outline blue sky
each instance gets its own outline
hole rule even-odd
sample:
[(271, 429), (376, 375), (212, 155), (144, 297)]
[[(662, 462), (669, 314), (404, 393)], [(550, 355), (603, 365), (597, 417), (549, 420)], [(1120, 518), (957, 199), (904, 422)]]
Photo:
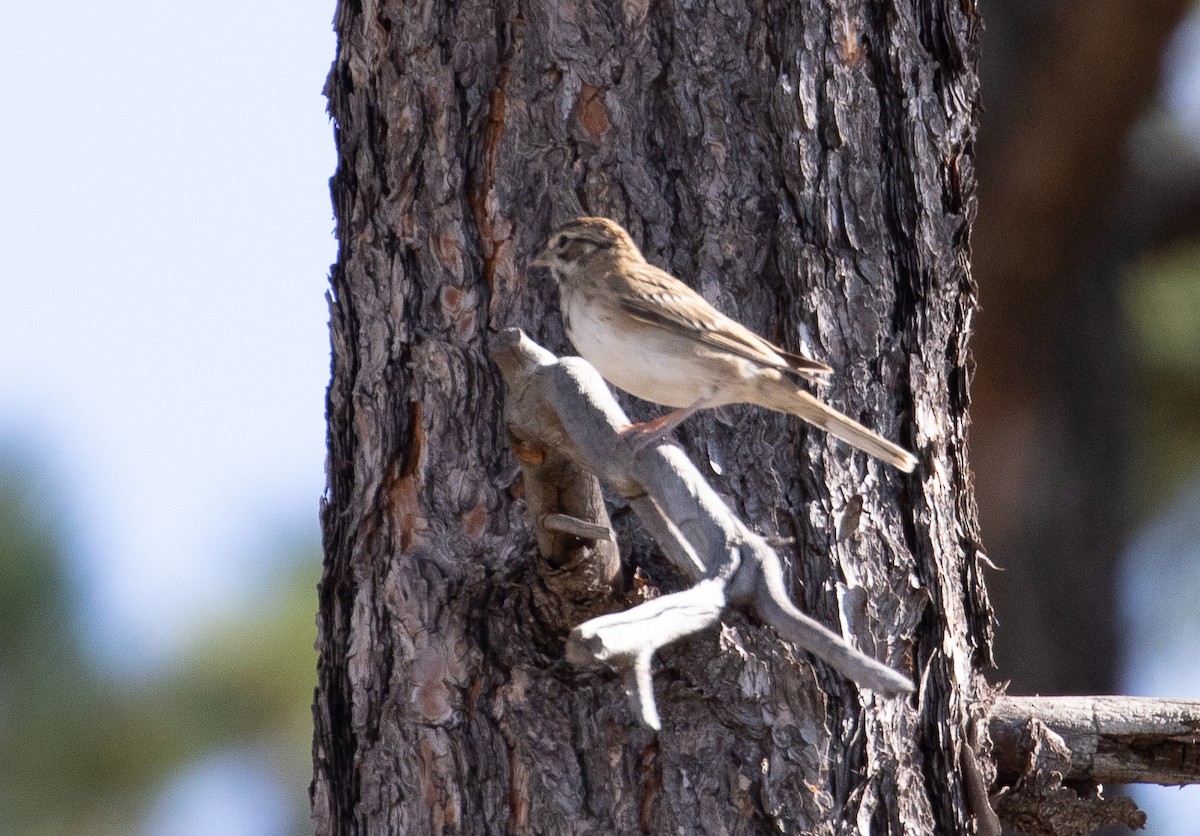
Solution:
[(0, 62), (7, 127), (0, 135), (0, 170), (6, 198), (0, 202), (0, 421), (7, 443), (30, 447), (68, 491), (69, 529), (79, 544), (89, 616), (87, 633), (114, 664), (137, 666), (164, 656), (203, 612), (244, 604), (263, 574), (253, 565), (277, 538), (317, 538), (317, 502), (323, 487), (323, 390), (329, 374), (324, 289), (335, 250), (327, 182), (336, 162), (321, 89), (334, 51), (331, 1), (183, 3), (119, 0), (103, 3), (7, 4), (0, 27)]

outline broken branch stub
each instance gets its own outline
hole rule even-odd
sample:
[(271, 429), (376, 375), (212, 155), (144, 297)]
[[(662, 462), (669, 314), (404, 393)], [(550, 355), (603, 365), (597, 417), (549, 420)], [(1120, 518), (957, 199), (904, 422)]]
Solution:
[(1192, 785), (1200, 783), (1200, 701), (1124, 696), (1004, 696), (997, 701), (991, 712), (990, 729), (1000, 781), (1011, 784), (1019, 780), (1029, 768), (1032, 724), (1039, 723), (1044, 733), (1060, 741), (1068, 755), (1064, 763), (1054, 765), (1064, 780), (1104, 783), (1152, 783), (1164, 785)]
[[(591, 619), (575, 628), (568, 639), (567, 656), (575, 664), (603, 662), (625, 668), (631, 680), (630, 695), (644, 723), (656, 729), (659, 725), (650, 679), (650, 665), (654, 651), (670, 642), (716, 623), (727, 603), (748, 609), (786, 638), (865, 688), (887, 695), (912, 692), (911, 679), (853, 648), (847, 641), (798, 610), (787, 597), (778, 557), (763, 538), (748, 529), (726, 506), (679, 447), (664, 441), (637, 450), (619, 432), (630, 423), (596, 369), (579, 357), (557, 358), (518, 329), (507, 329), (495, 337), (491, 353), (507, 384), (505, 411), (508, 432), (518, 443), (548, 454), (555, 453), (604, 480), (626, 499), (676, 568), (696, 583), (693, 588), (645, 602), (628, 610)], [(541, 508), (533, 518), (540, 521), (549, 510)], [(586, 524), (594, 521), (571, 513)]]

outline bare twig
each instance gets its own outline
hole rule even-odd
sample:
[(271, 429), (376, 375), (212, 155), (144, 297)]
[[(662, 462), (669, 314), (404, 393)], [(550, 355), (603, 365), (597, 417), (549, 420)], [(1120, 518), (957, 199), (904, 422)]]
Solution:
[(594, 523), (561, 513), (550, 513), (542, 517), (542, 525), (549, 531), (568, 534), (583, 540), (598, 541), (609, 541), (613, 540), (611, 529), (604, 525)]
[(636, 712), (649, 727), (660, 728), (650, 681), (650, 670), (653, 654), (657, 649), (677, 639), (704, 629), (717, 622), (725, 605), (724, 582), (709, 578), (682, 592), (661, 596), (625, 611), (592, 619), (573, 630), (568, 639), (566, 653), (567, 660), (581, 667), (599, 663), (631, 666), (633, 687), (628, 690)]

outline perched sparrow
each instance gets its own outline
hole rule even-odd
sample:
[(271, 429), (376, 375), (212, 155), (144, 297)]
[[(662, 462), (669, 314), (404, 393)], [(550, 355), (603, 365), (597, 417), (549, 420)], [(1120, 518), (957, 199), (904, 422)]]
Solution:
[(584, 217), (573, 220), (552, 233), (546, 247), (530, 264), (548, 268), (559, 286), (565, 329), (574, 346), (609, 382), (639, 398), (677, 409), (666, 416), (632, 430), (643, 437), (662, 436), (699, 409), (734, 403), (750, 403), (798, 416), (844, 441), (909, 473), (916, 467), (916, 457), (816, 399), (796, 381), (826, 382), (833, 369), (817, 361), (784, 351), (713, 308), (700, 295), (674, 277), (648, 263), (623, 227), (608, 219)]

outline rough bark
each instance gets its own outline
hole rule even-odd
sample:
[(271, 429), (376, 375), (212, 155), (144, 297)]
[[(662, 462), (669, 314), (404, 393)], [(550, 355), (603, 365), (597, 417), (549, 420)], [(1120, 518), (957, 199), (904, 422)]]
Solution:
[[(329, 390), (329, 487), (323, 514), (326, 561), (320, 596), (313, 800), (317, 832), (893, 832), (965, 832), (971, 825), (961, 762), (990, 695), (978, 672), (990, 659), (991, 619), (981, 579), (976, 519), (964, 447), (968, 375), (966, 341), (976, 297), (967, 264), (974, 185), (972, 147), (977, 105), (974, 4), (668, 3), (346, 3), (337, 8), (338, 54), (327, 85), (340, 159), (332, 185), (340, 248), (331, 278), (332, 379)], [(661, 652), (655, 673), (662, 730), (654, 735), (628, 709), (618, 677), (576, 672), (564, 659), (563, 598), (552, 589), (521, 511), (518, 467), (504, 440), (499, 374), (486, 360), (490, 332), (518, 325), (551, 350), (567, 351), (551, 282), (524, 267), (553, 224), (582, 213), (608, 214), (629, 228), (650, 258), (691, 283), (717, 306), (791, 349), (806, 346), (838, 371), (828, 396), (837, 406), (919, 453), (915, 476), (903, 477), (784, 417), (744, 408), (693, 418), (679, 434), (688, 453), (743, 520), (765, 536), (784, 539), (791, 597), (822, 623), (852, 636), (867, 655), (901, 659), (919, 690), (910, 701), (871, 698), (742, 614)], [(627, 565), (622, 581), (673, 590), (682, 584), (617, 499), (612, 520)], [(655, 411), (625, 399), (635, 418)]]

